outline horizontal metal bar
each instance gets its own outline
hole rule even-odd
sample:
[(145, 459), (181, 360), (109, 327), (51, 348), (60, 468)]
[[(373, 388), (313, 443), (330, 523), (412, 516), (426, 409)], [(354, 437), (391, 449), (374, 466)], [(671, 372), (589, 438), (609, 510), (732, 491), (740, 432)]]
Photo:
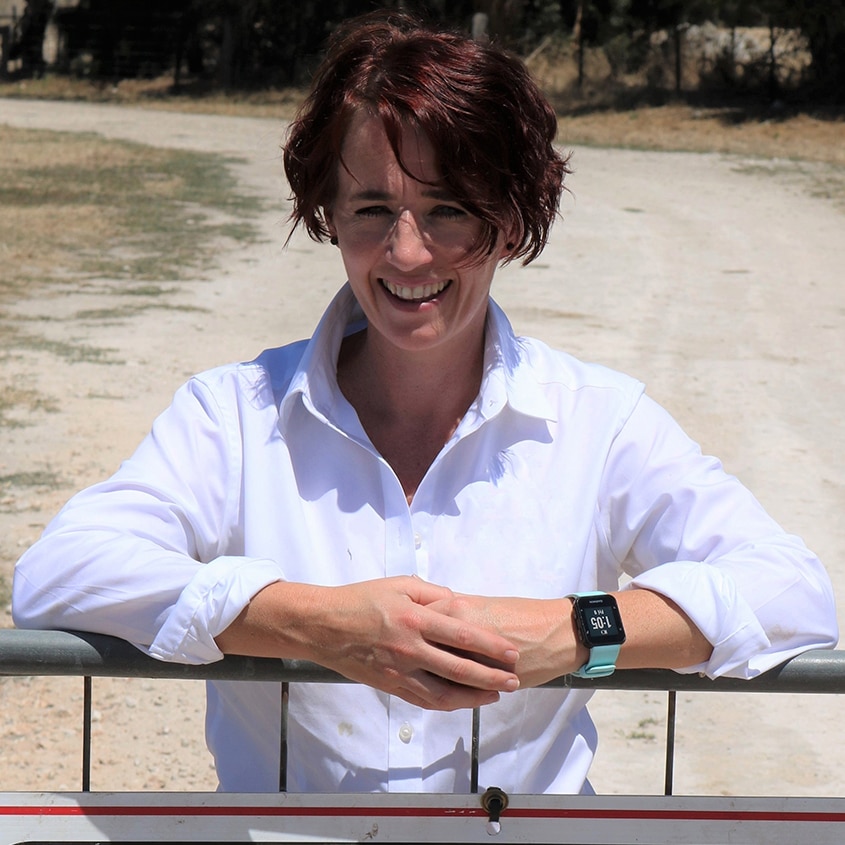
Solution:
[[(215, 663), (194, 665), (165, 662), (151, 658), (126, 641), (100, 634), (77, 632), (0, 629), (0, 676), (22, 676), (45, 675), (229, 680), (284, 681), (304, 683), (345, 683), (349, 681), (341, 675), (307, 661), (244, 657), (231, 655)], [(800, 655), (752, 680), (721, 678), (712, 680), (697, 674), (681, 674), (668, 670), (620, 670), (607, 678), (586, 680), (568, 674), (548, 683), (548, 687), (598, 688), (632, 690), (810, 693), (845, 693), (845, 651), (815, 650)]]
[(560, 685), (559, 680), (572, 687), (588, 687), (625, 690), (740, 692), (830, 694), (845, 694), (845, 651), (820, 649), (803, 653), (750, 680), (724, 677), (712, 679), (697, 673), (683, 674), (669, 670), (646, 669), (618, 671), (608, 678), (586, 681), (575, 676), (566, 676), (551, 683)]
[(307, 661), (244, 657), (232, 655), (214, 663), (193, 665), (163, 661), (150, 657), (126, 641), (106, 635), (83, 632), (8, 629), (0, 631), (0, 675), (37, 675), (192, 679), (319, 682), (323, 683), (348, 682), (343, 676)]

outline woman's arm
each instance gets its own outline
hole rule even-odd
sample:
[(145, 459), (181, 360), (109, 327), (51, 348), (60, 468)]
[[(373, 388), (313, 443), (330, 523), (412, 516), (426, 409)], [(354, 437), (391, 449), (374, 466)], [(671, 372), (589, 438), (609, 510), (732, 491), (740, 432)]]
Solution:
[(517, 689), (520, 683), (512, 668), (519, 657), (510, 640), (470, 620), (457, 619), (435, 610), (434, 602), (448, 602), (452, 591), (415, 578), (402, 576), (333, 587), (280, 582), (270, 585), (257, 594), (228, 629), (216, 638), (222, 652), (258, 656), (308, 659), (358, 681), (428, 709), (447, 710), (485, 705), (498, 699), (498, 693)]
[[(596, 513), (597, 558), (585, 562), (571, 591), (603, 589), (616, 595), (627, 637), (616, 664), (621, 668), (666, 668), (750, 678), (807, 649), (835, 646), (838, 634), (832, 586), (823, 566), (799, 538), (785, 533), (738, 480), (724, 472), (718, 460), (706, 457), (665, 411), (643, 395), (620, 428), (607, 455)], [(487, 625), (512, 641), (521, 655), (517, 667), (522, 686), (532, 686), (582, 667), (589, 657), (573, 625), (570, 600), (560, 596), (543, 599), (461, 596), (437, 607), (460, 618)], [(619, 591), (619, 578), (625, 573), (633, 580)], [(564, 584), (569, 573), (560, 573)]]
[(677, 606), (714, 647), (707, 661), (675, 667), (715, 676), (753, 677), (808, 649), (833, 647), (838, 639), (837, 617), (831, 581), (821, 562), (797, 536), (789, 534), (775, 522), (751, 493), (714, 458), (703, 454), (669, 414), (646, 396), (642, 396), (619, 433), (606, 460), (600, 512), (603, 550), (632, 580), (626, 587), (657, 593)]
[[(448, 709), (484, 704), (519, 684), (513, 670), (516, 650), (500, 635), (437, 613), (428, 605), (452, 593), (409, 576), (329, 588), (290, 582), (284, 561), (244, 555), (242, 444), (247, 424), (252, 442), (263, 444), (278, 422), (272, 395), (257, 402), (258, 390), (237, 389), (230, 369), (221, 374), (194, 379), (178, 391), (170, 408), (156, 420), (151, 433), (112, 478), (76, 495), (16, 565), (12, 613), (18, 627), (86, 630), (122, 637), (159, 659), (190, 663), (214, 662), (228, 652), (284, 658), (312, 659), (351, 678), (431, 708)], [(455, 653), (461, 650), (479, 653), (492, 666)], [(237, 403), (243, 396), (250, 406), (239, 416)], [(252, 497), (271, 494), (252, 490)]]
[[(560, 676), (574, 672), (587, 662), (590, 654), (578, 634), (572, 610), (573, 604), (571, 598), (545, 599), (469, 596), (460, 595), (437, 603), (435, 608), (454, 617), (495, 630), (513, 642), (519, 653), (516, 669), (522, 687), (538, 686)], [(627, 590), (614, 593), (626, 634), (616, 665), (620, 668), (680, 668), (707, 662), (713, 647), (694, 625), (686, 614), (669, 599), (648, 590)]]

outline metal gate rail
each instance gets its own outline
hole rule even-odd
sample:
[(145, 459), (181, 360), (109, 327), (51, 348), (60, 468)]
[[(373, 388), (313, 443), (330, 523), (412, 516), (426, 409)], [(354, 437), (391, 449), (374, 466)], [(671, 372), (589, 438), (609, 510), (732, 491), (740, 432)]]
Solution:
[[(351, 683), (345, 677), (307, 661), (231, 656), (211, 664), (193, 665), (164, 662), (151, 658), (127, 642), (113, 637), (91, 633), (0, 629), (0, 676), (78, 676), (83, 678), (84, 691), (83, 704), (82, 792), (90, 792), (92, 687), (92, 677), (137, 677), (157, 679), (264, 681), (281, 682), (282, 720), (280, 734), (280, 792), (286, 791), (287, 746), (286, 733), (288, 689), (289, 683)], [(608, 678), (587, 680), (571, 675), (564, 675), (548, 683), (546, 687), (588, 688), (649, 691), (665, 691), (667, 695), (667, 726), (664, 795), (672, 795), (674, 767), (676, 692), (742, 692), (824, 694), (845, 694), (845, 651), (818, 650), (802, 654), (752, 680), (721, 678), (713, 680), (697, 674), (681, 674), (668, 670), (626, 670), (617, 672)], [(471, 791), (478, 792), (478, 756), (480, 713), (477, 709), (473, 714), (471, 752)]]

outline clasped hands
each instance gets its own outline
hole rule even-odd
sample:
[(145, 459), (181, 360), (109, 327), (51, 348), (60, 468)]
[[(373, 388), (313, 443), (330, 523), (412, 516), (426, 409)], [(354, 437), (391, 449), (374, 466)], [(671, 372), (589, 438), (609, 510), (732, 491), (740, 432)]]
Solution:
[(348, 677), (428, 709), (447, 710), (476, 707), (495, 702), (501, 693), (541, 684), (572, 670), (584, 663), (584, 647), (579, 644), (571, 620), (571, 601), (461, 595), (413, 576), (400, 576), (317, 590), (331, 591), (323, 596), (331, 613), (319, 613), (320, 620), (311, 632), (309, 658)]
[[(540, 685), (579, 668), (589, 657), (575, 630), (569, 598), (541, 599), (463, 595), (412, 576), (398, 576), (332, 587), (277, 581), (259, 591), (230, 626), (215, 638), (222, 653), (311, 660), (354, 680), (427, 709), (446, 711), (492, 704), (504, 692)], [(713, 647), (687, 614), (670, 599), (647, 589), (625, 591), (626, 654), (617, 664), (624, 667), (678, 668), (699, 666), (710, 659)]]

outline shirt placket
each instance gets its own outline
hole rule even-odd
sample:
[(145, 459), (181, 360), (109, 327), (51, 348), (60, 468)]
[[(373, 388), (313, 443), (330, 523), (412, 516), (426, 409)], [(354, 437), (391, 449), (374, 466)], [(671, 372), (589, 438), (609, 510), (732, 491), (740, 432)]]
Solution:
[(389, 758), (388, 781), (388, 792), (416, 792), (422, 790), (422, 774), (424, 766), (423, 754), (424, 748), (422, 729), (423, 710), (395, 696), (391, 696), (389, 708), (389, 737), (388, 748)]
[[(385, 466), (383, 472), (383, 485), (386, 513), (385, 576), (415, 575), (426, 580), (428, 572), (428, 542), (430, 518), (428, 514), (414, 512), (409, 508), (400, 484), (390, 469)], [(422, 774), (424, 767), (423, 710), (395, 696), (390, 696), (388, 719), (388, 787), (389, 791), (419, 791), (422, 787)]]

